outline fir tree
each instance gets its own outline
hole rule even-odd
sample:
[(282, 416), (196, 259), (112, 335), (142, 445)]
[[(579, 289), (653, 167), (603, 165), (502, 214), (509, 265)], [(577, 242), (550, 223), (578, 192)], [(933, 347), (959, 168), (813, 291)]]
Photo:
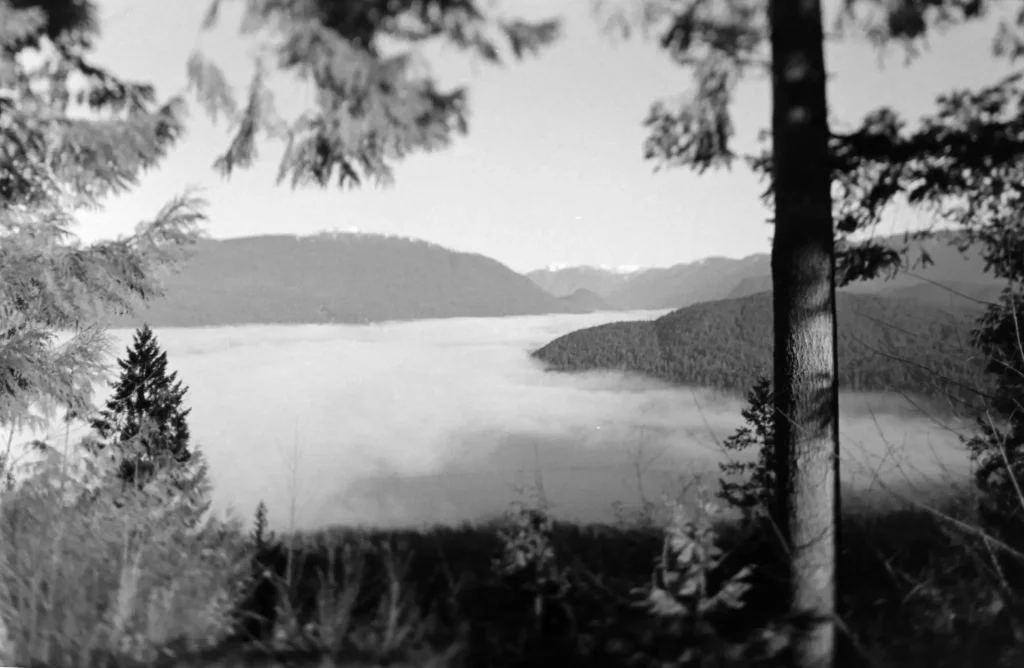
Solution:
[[(106, 197), (125, 193), (135, 185), (143, 172), (157, 165), (182, 134), (183, 103), (179, 98), (160, 104), (152, 85), (125, 81), (87, 61), (99, 28), (94, 4), (86, 0), (29, 0), (21, 2), (0, 1), (0, 178), (0, 428), (43, 426), (61, 409), (85, 415), (91, 411), (92, 389), (104, 372), (109, 341), (100, 322), (105, 312), (130, 313), (140, 300), (160, 295), (159, 270), (172, 264), (198, 235), (198, 224), (204, 220), (202, 200), (186, 195), (172, 201), (150, 221), (140, 223), (131, 235), (84, 245), (72, 232), (79, 211), (100, 209)], [(58, 342), (57, 331), (70, 332), (70, 338)]]
[(177, 372), (168, 372), (167, 357), (147, 324), (135, 331), (132, 346), (128, 348), (126, 358), (117, 361), (121, 371), (112, 396), (92, 424), (102, 438), (108, 440), (120, 453), (119, 474), (122, 480), (140, 483), (158, 468), (173, 464), (185, 464), (191, 459), (190, 434), (187, 419), (191, 409), (184, 407), (184, 397), (188, 390), (177, 377)]

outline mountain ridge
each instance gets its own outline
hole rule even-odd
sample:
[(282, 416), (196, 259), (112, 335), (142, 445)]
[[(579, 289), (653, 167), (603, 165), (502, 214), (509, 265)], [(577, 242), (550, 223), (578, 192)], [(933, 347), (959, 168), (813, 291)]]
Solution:
[(178, 271), (165, 278), (165, 295), (140, 307), (134, 317), (114, 316), (106, 318), (109, 327), (136, 327), (144, 321), (154, 327), (228, 326), (242, 324), (343, 324), (453, 317), (491, 317), (589, 312), (586, 307), (551, 296), (529, 279), (488, 256), (451, 250), (431, 242), (401, 237), (349, 232), (300, 236), (283, 234), (200, 240)]
[[(593, 266), (569, 267), (557, 271), (543, 270), (528, 272), (527, 276), (543, 289), (555, 295), (567, 295), (580, 288), (592, 290), (614, 307), (625, 310), (680, 308), (701, 302), (748, 296), (771, 289), (770, 254), (758, 253), (740, 258), (716, 256), (666, 267), (651, 267), (629, 274), (614, 274)], [(841, 290), (858, 293), (895, 293), (909, 289), (927, 292), (924, 283), (943, 283), (954, 289), (966, 287), (971, 295), (981, 295), (986, 299), (999, 292), (1004, 283), (986, 273), (984, 261), (978, 249), (968, 249), (964, 254), (949, 244), (949, 232), (939, 232), (933, 238), (907, 242), (909, 263), (893, 279), (881, 278), (851, 284)], [(904, 245), (904, 235), (894, 235), (879, 240), (897, 249)], [(912, 261), (926, 251), (934, 263), (927, 267), (912, 265)]]

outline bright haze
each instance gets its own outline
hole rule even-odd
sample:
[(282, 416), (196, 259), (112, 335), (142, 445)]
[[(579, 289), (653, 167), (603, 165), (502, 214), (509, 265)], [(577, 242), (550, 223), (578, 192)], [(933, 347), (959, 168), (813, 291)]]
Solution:
[[(340, 523), (399, 525), (481, 519), (499, 514), (521, 491), (541, 482), (555, 512), (562, 517), (611, 522), (616, 501), (636, 509), (642, 495), (653, 501), (691, 489), (699, 477), (712, 488), (717, 463), (725, 458), (720, 442), (740, 425), (742, 402), (703, 389), (674, 387), (640, 377), (608, 372), (577, 375), (547, 373), (527, 353), (556, 337), (580, 328), (623, 319), (650, 318), (660, 311), (504, 318), (463, 318), (354, 326), (254, 326), (156, 329), (157, 335), (179, 377), (188, 385), (193, 437), (210, 459), (217, 505), (248, 514), (262, 498), (276, 526), (309, 528)], [(846, 477), (859, 489), (891, 487), (893, 494), (906, 494), (906, 482), (923, 485), (962, 470), (964, 459), (952, 422), (921, 414), (899, 397), (848, 395), (843, 400), (842, 429)], [(120, 351), (130, 342), (132, 330), (113, 331)], [(80, 425), (72, 430), (72, 439), (86, 432)]]
[[(194, 107), (187, 138), (143, 185), (97, 214), (83, 218), (82, 236), (92, 238), (126, 232), (189, 184), (203, 186), (211, 203), (209, 232), (217, 238), (276, 233), (304, 234), (338, 228), (410, 236), (492, 257), (521, 273), (553, 264), (666, 266), (714, 255), (737, 257), (768, 250), (768, 213), (759, 199), (763, 186), (744, 167), (700, 176), (681, 169), (653, 175), (651, 164), (642, 161), (643, 121), (651, 102), (688, 92), (691, 78), (652, 43), (638, 39), (619, 44), (603, 36), (591, 12), (591, 0), (505, 0), (496, 4), (523, 17), (564, 16), (566, 37), (543, 56), (499, 69), (470, 61), (449, 49), (427, 49), (422, 52), (443, 84), (470, 86), (470, 134), (445, 152), (413, 157), (397, 166), (395, 187), (352, 191), (274, 188), (274, 177), (283, 145), (263, 145), (257, 165), (225, 182), (210, 167), (229, 139), (226, 124), (214, 125)], [(913, 119), (930, 110), (938, 93), (997, 80), (1010, 66), (987, 56), (999, 13), (932, 38), (923, 54), (908, 67), (898, 46), (883, 55), (856, 38), (828, 44), (829, 94), (834, 127), (847, 127), (878, 106), (889, 105)], [(242, 94), (251, 74), (253, 46), (238, 36), (238, 3), (225, 2), (219, 29), (200, 38), (199, 27), (209, 0), (139, 3), (132, 0), (102, 0), (104, 37), (98, 44), (96, 59), (126, 77), (154, 83), (161, 95), (174, 95), (186, 89), (186, 57), (197, 46), (214, 60)], [(738, 149), (756, 150), (758, 132), (770, 124), (770, 94), (765, 77), (751, 77), (740, 85), (734, 107)], [(277, 103), (283, 115), (295, 115), (314, 100), (310, 91), (276, 81)], [(904, 211), (884, 226), (899, 229), (915, 218)]]
[[(680, 387), (610, 369), (578, 374), (549, 372), (530, 354), (552, 340), (584, 327), (663, 314), (647, 312), (553, 313), (556, 296), (491, 267), (495, 291), (517, 290), (523, 309), (506, 317), (427, 319), (369, 324), (332, 324), (328, 306), (309, 304), (316, 318), (266, 321), (195, 315), (222, 286), (207, 278), (181, 281), (177, 300), (153, 326), (173, 368), (188, 387), (193, 437), (210, 459), (218, 504), (248, 515), (261, 498), (268, 504), (273, 524), (308, 528), (336, 523), (398, 523), (476, 519), (501, 512), (518, 487), (541, 483), (557, 514), (587, 519), (610, 519), (615, 501), (636, 505), (642, 495), (654, 500), (714, 471), (723, 454), (719, 442), (741, 424), (742, 401), (696, 387)], [(668, 266), (712, 256), (738, 258), (769, 249), (761, 184), (745, 169), (700, 176), (681, 171), (657, 175), (641, 160), (642, 120), (651, 101), (688, 90), (689, 76), (643, 40), (615, 45), (601, 34), (586, 1), (531, 0), (504, 4), (530, 16), (565, 14), (567, 37), (547, 55), (501, 70), (469, 63), (450, 51), (425, 51), (442, 82), (470, 84), (472, 112), (470, 134), (445, 153), (410, 158), (398, 166), (393, 189), (295, 191), (273, 185), (282, 146), (266, 145), (256, 166), (223, 182), (210, 167), (229, 136), (194, 109), (187, 139), (138, 189), (83, 219), (78, 231), (86, 241), (125, 233), (188, 185), (202, 186), (211, 205), (209, 232), (216, 239), (347, 230), (419, 238), (455, 250), (482, 254), (520, 273), (551, 265)], [(937, 93), (997, 77), (1004, 73), (986, 57), (993, 23), (984, 21), (940, 38), (909, 68), (896, 51), (885, 58), (859, 43), (829, 46), (830, 96), (836, 125), (852, 123), (869, 110), (888, 103), (912, 117), (927, 111)], [(153, 82), (167, 96), (184, 90), (187, 54), (200, 44), (240, 87), (249, 79), (251, 46), (237, 37), (237, 23), (226, 17), (217, 33), (197, 39), (206, 0), (157, 3), (105, 0), (98, 60), (128, 78)], [(850, 394), (843, 398), (842, 427), (847, 480), (862, 488), (939, 475), (945, 467), (961, 474), (964, 460), (956, 431), (897, 396)], [(740, 88), (735, 108), (739, 145), (751, 150), (771, 111), (765, 80), (751, 79)], [(287, 116), (313, 101), (310, 92), (277, 82), (279, 103)], [(247, 292), (246, 313), (262, 314), (303, 300), (279, 293), (277, 304), (257, 303), (263, 287)], [(114, 329), (118, 355), (131, 339), (131, 329)], [(888, 222), (896, 230), (915, 221), (905, 212)], [(217, 327), (174, 326), (174, 319)], [(357, 294), (335, 308), (352, 308)]]

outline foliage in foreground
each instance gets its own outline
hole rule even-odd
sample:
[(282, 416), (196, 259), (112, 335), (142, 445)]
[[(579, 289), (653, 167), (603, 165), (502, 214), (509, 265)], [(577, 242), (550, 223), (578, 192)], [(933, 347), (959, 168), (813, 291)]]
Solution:
[(42, 427), (59, 411), (84, 415), (91, 406), (93, 384), (104, 374), (108, 338), (97, 320), (106, 312), (129, 312), (137, 301), (160, 294), (159, 275), (198, 237), (198, 225), (204, 220), (203, 201), (188, 194), (171, 200), (152, 220), (140, 223), (130, 236), (85, 245), (71, 232), (81, 211), (100, 209), (105, 198), (129, 191), (146, 171), (156, 166), (183, 134), (183, 102), (175, 98), (160, 104), (152, 85), (121, 80), (87, 60), (99, 28), (92, 3), (75, 0), (54, 0), (50, 2), (0, 2), (0, 199), (0, 427)]
[(193, 505), (168, 480), (154, 479), (144, 491), (123, 487), (103, 458), (77, 457), (72, 459), (47, 447), (42, 458), (22, 471), (22, 481), (4, 494), (0, 506), (0, 615), (14, 650), (11, 660), (18, 665), (85, 666), (104, 665), (115, 657), (141, 662), (153, 662), (166, 647), (195, 650), (220, 644), (232, 631), (235, 603), (245, 582), (244, 557), (246, 548), (238, 521), (211, 519), (197, 523)]
[[(796, 624), (777, 605), (783, 561), (770, 534), (756, 522), (731, 524), (707, 497), (695, 504), (667, 503), (669, 521), (661, 526), (569, 525), (551, 520), (541, 499), (526, 499), (494, 522), (470, 526), (401, 531), (340, 529), (305, 535), (276, 535), (265, 526), (265, 506), (251, 534), (235, 521), (214, 521), (192, 528), (157, 485), (147, 493), (123, 493), (97, 483), (103, 459), (69, 462), (54, 451), (32, 470), (34, 484), (18, 486), (1, 499), (0, 610), (21, 661), (43, 661), (52, 666), (139, 665), (165, 655), (169, 665), (317, 665), (326, 656), (336, 665), (595, 666), (783, 666), (789, 636)], [(1000, 583), (985, 541), (963, 534), (930, 512), (894, 505), (874, 511), (850, 511), (843, 526), (847, 544), (839, 565), (848, 593), (840, 612), (855, 638), (843, 665), (996, 665), (1010, 655), (1021, 616), (1019, 602)], [(975, 521), (968, 504), (939, 510), (968, 523)]]

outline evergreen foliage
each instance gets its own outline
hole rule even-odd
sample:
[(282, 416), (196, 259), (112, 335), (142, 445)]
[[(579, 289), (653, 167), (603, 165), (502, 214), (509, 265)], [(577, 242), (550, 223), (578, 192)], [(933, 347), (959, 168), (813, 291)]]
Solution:
[[(198, 235), (198, 226), (204, 219), (202, 200), (188, 193), (171, 201), (150, 221), (139, 223), (131, 235), (85, 245), (71, 232), (80, 211), (100, 208), (105, 197), (130, 191), (143, 172), (155, 166), (182, 135), (183, 101), (177, 98), (160, 104), (152, 85), (125, 81), (87, 61), (99, 29), (94, 4), (85, 0), (0, 1), (0, 177), (0, 428), (40, 427), (60, 409), (87, 415), (94, 385), (103, 372), (108, 341), (99, 323), (104, 312), (127, 313), (141, 300), (160, 294), (159, 276)], [(71, 333), (59, 341), (58, 331)]]
[(268, 509), (264, 501), (261, 500), (258, 504), (255, 512), (253, 529), (250, 536), (255, 549), (262, 549), (274, 540), (274, 533), (269, 529), (268, 514)]
[[(393, 163), (413, 153), (443, 150), (468, 129), (468, 94), (462, 87), (443, 91), (414, 52), (421, 44), (439, 41), (494, 65), (503, 62), (503, 44), (518, 58), (537, 52), (557, 39), (560, 26), (554, 19), (534, 22), (488, 15), (475, 0), (363, 0), (354, 3), (329, 0), (242, 0), (242, 31), (260, 41), (255, 72), (244, 99), (240, 102), (219, 67), (198, 50), (188, 61), (189, 84), (204, 109), (215, 119), (224, 115), (232, 125), (232, 141), (213, 166), (225, 175), (254, 164), (259, 136), (284, 140), (288, 145), (279, 167), (278, 181), (298, 186), (357, 186), (366, 181), (387, 185), (393, 181)], [(276, 72), (296, 79), (316, 91), (316, 104), (291, 123), (278, 116), (266, 80)], [(227, 0), (212, 0), (204, 25), (207, 30), (218, 23)]]
[[(553, 340), (533, 354), (553, 370), (576, 371), (611, 369), (640, 373), (683, 385), (711, 388), (739, 395), (747, 392), (770, 367), (773, 350), (771, 293), (759, 293), (747, 297), (697, 304), (670, 313), (653, 321), (613, 323), (579, 330)], [(903, 392), (919, 398), (931, 398), (948, 410), (980, 406), (992, 390), (983, 377), (984, 364), (971, 340), (972, 323), (984, 310), (971, 302), (945, 308), (916, 300), (838, 292), (839, 386), (845, 392)]]
[[(877, 221), (898, 195), (930, 214), (938, 223), (950, 226), (959, 233), (946, 239), (961, 249), (971, 246), (980, 249), (987, 271), (1010, 282), (998, 301), (988, 305), (972, 332), (972, 342), (979, 351), (992, 388), (978, 417), (979, 434), (966, 442), (976, 464), (975, 483), (980, 493), (979, 512), (988, 530), (1017, 549), (1024, 547), (1019, 538), (1024, 527), (1024, 496), (1021, 492), (1024, 469), (1024, 381), (1024, 356), (1019, 315), (1024, 301), (1020, 288), (1024, 279), (1024, 226), (1020, 223), (1024, 204), (1024, 85), (1021, 72), (974, 91), (960, 90), (939, 97), (936, 110), (912, 127), (890, 109), (881, 109), (869, 115), (855, 132), (833, 139), (834, 168), (843, 196), (838, 205), (846, 212), (846, 227), (853, 228)], [(1011, 30), (1002, 32), (996, 46), (1007, 51), (1020, 42)], [(870, 265), (870, 252), (861, 255), (861, 266)]]
[(155, 335), (147, 324), (136, 331), (125, 358), (117, 360), (121, 372), (105, 408), (91, 422), (92, 427), (120, 453), (119, 475), (123, 481), (141, 484), (154, 473), (155, 469), (174, 464), (184, 465), (191, 459), (190, 434), (187, 418), (191, 410), (183, 405), (187, 389), (177, 377), (177, 372), (168, 372), (166, 352), (161, 350)]
[(775, 488), (774, 425), (774, 407), (770, 378), (761, 375), (747, 394), (748, 405), (740, 412), (746, 423), (722, 442), (726, 450), (737, 455), (743, 455), (752, 447), (756, 448), (755, 460), (720, 462), (721, 477), (719, 496), (732, 507), (740, 510), (748, 517), (757, 512), (769, 511), (773, 508), (772, 499)]

